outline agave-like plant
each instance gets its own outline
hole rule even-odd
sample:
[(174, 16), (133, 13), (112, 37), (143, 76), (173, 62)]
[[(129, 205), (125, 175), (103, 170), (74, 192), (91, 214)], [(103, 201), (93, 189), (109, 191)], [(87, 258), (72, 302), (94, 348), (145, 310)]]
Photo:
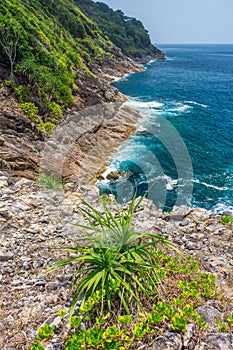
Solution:
[(120, 301), (126, 312), (129, 314), (132, 306), (142, 306), (141, 300), (142, 296), (148, 296), (152, 293), (158, 293), (160, 282), (155, 261), (155, 248), (159, 242), (170, 248), (176, 249), (174, 245), (157, 234), (141, 232), (137, 232), (132, 226), (132, 222), (133, 216), (144, 198), (137, 199), (134, 197), (130, 204), (113, 215), (105, 203), (103, 203), (103, 212), (96, 209), (90, 204), (85, 201), (80, 209), (88, 221), (88, 225), (77, 225), (85, 237), (80, 239), (79, 246), (64, 248), (62, 249), (76, 254), (67, 259), (58, 262), (49, 267), (48, 271), (52, 271), (72, 263), (76, 263), (76, 273), (73, 284), (73, 298), (70, 310), (70, 317), (72, 315), (78, 300), (81, 296), (82, 300), (81, 310), (87, 300), (98, 292), (101, 297), (100, 304), (101, 304), (100, 315), (102, 316), (104, 312), (104, 307), (107, 306), (108, 313), (112, 311), (112, 306), (116, 300)]

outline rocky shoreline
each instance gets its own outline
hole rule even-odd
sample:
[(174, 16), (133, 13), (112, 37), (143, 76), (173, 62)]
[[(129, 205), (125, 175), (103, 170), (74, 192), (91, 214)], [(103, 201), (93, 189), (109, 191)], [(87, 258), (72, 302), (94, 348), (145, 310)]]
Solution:
[(40, 173), (54, 174), (64, 178), (68, 181), (80, 186), (85, 185), (94, 184), (97, 178), (105, 169), (107, 161), (109, 157), (123, 141), (127, 139), (136, 129), (135, 125), (141, 117), (140, 113), (120, 103), (109, 103), (107, 104), (100, 104), (92, 107), (86, 108), (80, 112), (74, 113), (66, 118), (66, 120), (57, 127), (54, 133), (49, 139), (45, 145), (40, 162)]
[[(44, 275), (44, 269), (65, 255), (55, 249), (73, 244), (80, 234), (74, 224), (85, 222), (77, 207), (82, 196), (96, 207), (100, 209), (99, 196), (94, 186), (82, 186), (78, 189), (72, 190), (47, 189), (30, 180), (22, 179), (13, 185), (9, 185), (9, 180), (4, 174), (0, 172), (0, 225), (1, 229), (0, 246), (0, 287), (1, 293), (0, 348), (4, 350), (28, 349), (30, 344), (35, 338), (37, 328), (44, 323), (55, 324), (59, 325), (61, 321), (57, 316), (57, 312), (61, 309), (68, 309), (70, 296), (69, 291), (73, 271), (72, 267), (49, 275)], [(173, 213), (165, 213), (157, 209), (151, 201), (145, 199), (135, 215), (134, 225), (137, 230), (155, 232), (170, 240), (187, 254), (194, 256), (200, 261), (202, 269), (217, 276), (217, 282), (223, 290), (227, 300), (232, 301), (233, 297), (232, 271), (233, 263), (233, 237), (232, 232), (233, 224), (225, 225), (219, 221), (218, 215), (204, 209), (181, 207), (174, 208)], [(178, 334), (168, 332), (158, 339), (151, 349), (162, 350), (175, 349), (200, 350), (204, 349), (213, 350), (232, 350), (232, 336), (227, 334), (219, 334), (214, 327), (214, 319), (216, 315), (222, 317), (226, 308), (218, 301), (206, 305), (200, 311), (209, 319), (210, 328), (203, 334), (196, 337), (194, 329), (189, 337), (187, 333), (183, 338)], [(62, 344), (56, 341), (45, 349), (49, 350), (62, 350)], [(228, 313), (233, 312), (233, 303), (228, 302)], [(184, 338), (186, 342), (184, 347)]]

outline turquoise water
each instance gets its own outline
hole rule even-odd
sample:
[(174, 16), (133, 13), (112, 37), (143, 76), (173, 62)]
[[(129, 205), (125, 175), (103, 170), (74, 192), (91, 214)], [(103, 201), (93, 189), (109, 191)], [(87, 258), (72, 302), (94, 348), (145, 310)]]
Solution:
[(118, 152), (110, 159), (107, 171), (122, 169), (127, 173), (127, 178), (116, 182), (104, 181), (97, 183), (102, 192), (112, 192), (119, 196), (119, 201), (128, 200), (136, 188), (139, 195), (147, 192), (157, 205), (165, 210), (169, 210), (175, 205), (186, 204), (205, 208), (220, 212), (226, 210), (233, 210), (233, 45), (166, 45), (161, 47), (165, 52), (168, 59), (164, 61), (156, 61), (148, 63), (144, 72), (128, 75), (113, 84), (129, 98), (129, 105), (141, 111), (143, 118), (139, 123), (137, 132), (119, 148)]

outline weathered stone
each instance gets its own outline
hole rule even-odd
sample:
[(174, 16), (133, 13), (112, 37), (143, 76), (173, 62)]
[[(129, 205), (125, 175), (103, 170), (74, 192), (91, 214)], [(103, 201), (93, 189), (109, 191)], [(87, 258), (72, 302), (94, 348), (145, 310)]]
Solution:
[(0, 323), (0, 334), (2, 334), (5, 329), (4, 324), (2, 323)]
[(191, 209), (185, 206), (182, 206), (178, 207), (174, 207), (172, 212), (170, 216), (171, 221), (172, 220), (179, 221), (183, 221), (184, 218), (190, 213)]
[(14, 258), (14, 253), (10, 252), (6, 252), (0, 251), (0, 261), (2, 262), (10, 260)]
[(180, 222), (180, 226), (183, 227), (189, 225), (190, 221), (188, 220), (184, 220)]
[(16, 208), (23, 211), (27, 211), (30, 210), (30, 207), (22, 201), (20, 200), (18, 200), (14, 202), (14, 208)]
[(58, 286), (59, 286), (58, 283), (54, 282), (49, 282), (48, 284), (47, 282), (46, 289), (47, 292), (53, 292), (51, 291), (57, 290)]
[(49, 141), (46, 143), (54, 149), (57, 149), (58, 147), (58, 145), (53, 141)]
[(218, 333), (216, 334), (212, 334), (207, 337), (201, 344), (196, 346), (194, 350), (233, 350), (233, 338), (232, 334), (222, 333)]
[(183, 345), (186, 349), (187, 348), (191, 341), (195, 331), (195, 326), (193, 324), (189, 324), (186, 332), (183, 337)]
[(151, 347), (147, 350), (181, 350), (183, 345), (182, 342), (182, 338), (180, 334), (171, 332), (165, 332), (164, 336), (159, 337), (155, 342), (152, 347)]
[(109, 180), (117, 180), (125, 175), (126, 174), (122, 171), (118, 171), (114, 172), (110, 172), (109, 174), (107, 174), (106, 178)]
[(6, 188), (8, 186), (8, 182), (6, 177), (0, 177), (0, 190), (2, 188)]
[(192, 242), (188, 242), (185, 244), (185, 248), (189, 250), (199, 250), (200, 248), (199, 244), (197, 243)]
[(223, 316), (225, 316), (219, 310), (212, 306), (207, 303), (207, 304), (197, 308), (196, 310), (199, 315), (204, 319), (204, 321), (208, 323), (208, 329), (211, 330), (215, 329), (217, 330), (218, 328), (216, 324), (216, 320), (218, 319), (223, 320)]

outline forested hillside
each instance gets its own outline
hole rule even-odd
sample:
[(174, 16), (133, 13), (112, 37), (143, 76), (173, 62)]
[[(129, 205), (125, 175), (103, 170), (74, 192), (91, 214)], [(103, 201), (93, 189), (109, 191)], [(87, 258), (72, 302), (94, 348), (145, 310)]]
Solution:
[[(54, 127), (63, 116), (64, 111), (72, 107), (78, 101), (85, 100), (84, 105), (99, 103), (105, 100), (105, 91), (98, 94), (98, 85), (102, 90), (103, 84), (99, 79), (107, 64), (109, 76), (116, 73), (110, 69), (115, 68), (123, 74), (136, 69), (127, 67), (132, 62), (122, 55), (120, 47), (123, 53), (136, 59), (144, 55), (150, 55), (154, 58), (159, 51), (152, 46), (147, 32), (140, 21), (127, 17), (120, 11), (115, 12), (103, 3), (94, 3), (89, 0), (72, 1), (68, 0), (0, 0), (0, 77), (8, 86), (15, 95), (20, 103), (20, 108), (37, 126), (39, 130), (51, 133)], [(112, 94), (108, 92), (107, 101), (111, 100)], [(123, 67), (118, 64), (124, 60)]]
[[(99, 64), (105, 55), (110, 55), (108, 48), (112, 46), (111, 42), (98, 30), (96, 25), (71, 2), (67, 0), (57, 0), (55, 5), (53, 0), (6, 0), (0, 2), (0, 52), (1, 78), (4, 78), (4, 71), (9, 72), (11, 80), (7, 82), (12, 88), (21, 103), (22, 108), (31, 119), (36, 118), (38, 110), (43, 114), (50, 113), (55, 117), (45, 127), (49, 130), (61, 115), (61, 108), (66, 108), (72, 106), (74, 102), (73, 96), (77, 88), (76, 83), (81, 69), (92, 74), (87, 66), (90, 62)], [(38, 120), (39, 127), (44, 128), (43, 120)]]
[(91, 0), (75, 0), (74, 2), (78, 5), (83, 12), (89, 16), (112, 42), (121, 49), (124, 54), (134, 59), (143, 59), (143, 56), (148, 55), (160, 55), (163, 59), (163, 53), (158, 49), (152, 45), (148, 32), (144, 27), (141, 21), (140, 21), (135, 18), (126, 16), (121, 10), (114, 10), (104, 3), (100, 2), (95, 2)]

